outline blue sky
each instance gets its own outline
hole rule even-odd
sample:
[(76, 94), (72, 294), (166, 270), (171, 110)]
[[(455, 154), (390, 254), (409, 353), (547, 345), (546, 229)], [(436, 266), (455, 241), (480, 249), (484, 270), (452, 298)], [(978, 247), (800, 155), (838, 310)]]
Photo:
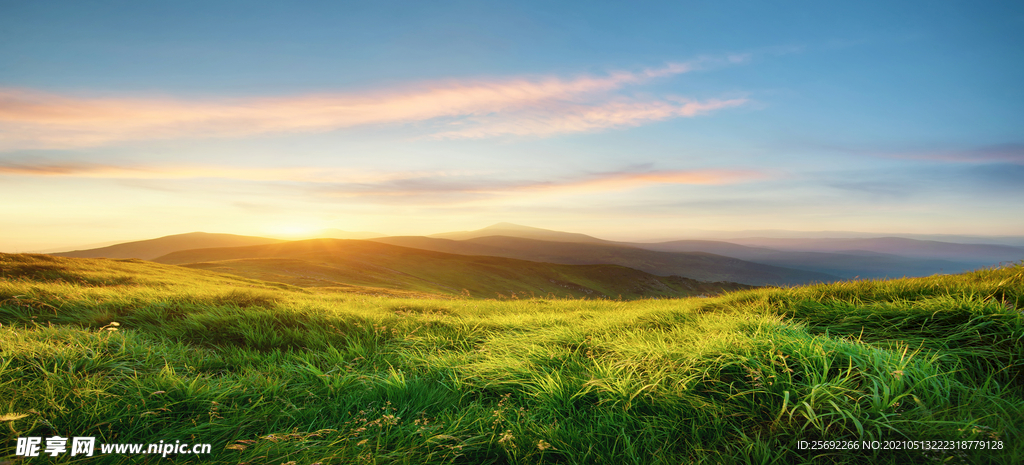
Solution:
[(0, 1), (0, 197), (0, 215), (18, 220), (0, 229), (0, 250), (10, 251), (152, 237), (197, 230), (259, 235), (323, 228), (415, 234), (478, 228), (500, 220), (615, 238), (660, 237), (688, 229), (851, 230), (886, 233), (1024, 234), (1024, 114), (1024, 7), (1018, 2), (858, 2), (839, 7), (830, 2), (388, 2), (54, 2)]

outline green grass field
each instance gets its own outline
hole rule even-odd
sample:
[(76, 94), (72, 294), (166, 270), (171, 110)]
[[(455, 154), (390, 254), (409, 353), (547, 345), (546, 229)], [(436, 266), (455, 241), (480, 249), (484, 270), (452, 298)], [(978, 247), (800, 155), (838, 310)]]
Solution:
[[(175, 463), (533, 464), (830, 463), (1024, 463), (1024, 264), (949, 276), (739, 291), (712, 298), (641, 300), (519, 299), (489, 300), (422, 295), (376, 296), (362, 288), (305, 288), (135, 260), (76, 259), (1, 254), (0, 269), (0, 461), (23, 462), (14, 456), (16, 437), (95, 436), (100, 443), (210, 442), (212, 455), (175, 455)], [(998, 450), (801, 450), (801, 441), (846, 441), (974, 441)], [(86, 459), (64, 455), (60, 463), (145, 463), (166, 461), (158, 456), (99, 455)]]

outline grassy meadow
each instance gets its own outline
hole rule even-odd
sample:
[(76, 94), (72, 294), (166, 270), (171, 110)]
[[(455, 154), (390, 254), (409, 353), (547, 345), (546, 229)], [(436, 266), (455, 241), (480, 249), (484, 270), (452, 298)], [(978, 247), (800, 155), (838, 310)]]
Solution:
[[(0, 462), (48, 462), (14, 457), (17, 436), (96, 436), (99, 443), (155, 443), (161, 440), (213, 444), (212, 455), (172, 457), (178, 463), (412, 464), (947, 463), (1024, 463), (1024, 264), (957, 275), (738, 291), (711, 298), (624, 300), (566, 299), (480, 299), (354, 287), (307, 288), (136, 260), (71, 259), (46, 256), (0, 254)], [(1003, 446), (997, 450), (803, 450), (799, 441), (974, 440)], [(165, 461), (157, 456), (100, 455), (86, 459), (64, 455), (60, 463), (136, 463)]]

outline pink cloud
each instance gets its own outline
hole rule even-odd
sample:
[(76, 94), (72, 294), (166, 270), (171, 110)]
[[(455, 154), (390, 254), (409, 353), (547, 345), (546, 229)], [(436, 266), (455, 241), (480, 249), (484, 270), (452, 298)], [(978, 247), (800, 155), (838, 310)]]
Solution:
[[(519, 135), (585, 131), (629, 125), (679, 116), (692, 116), (715, 109), (742, 104), (742, 100), (673, 103), (661, 101), (625, 102), (608, 101), (611, 93), (626, 86), (687, 72), (719, 62), (731, 63), (743, 60), (742, 56), (723, 60), (703, 59), (635, 72), (614, 72), (602, 77), (584, 76), (569, 79), (549, 77), (439, 82), (366, 93), (321, 94), (286, 97), (219, 100), (183, 100), (167, 98), (97, 98), (68, 96), (23, 89), (0, 89), (0, 149), (35, 148), (64, 148), (100, 145), (119, 141), (195, 137), (240, 137), (257, 134), (325, 131), (362, 125), (412, 122), (448, 117), (489, 118), (478, 127), (442, 132), (447, 137), (483, 137), (500, 134)], [(594, 106), (580, 106), (579, 101), (599, 101)]]
[(534, 108), (529, 111), (516, 114), (470, 118), (467, 123), (468, 127), (436, 134), (432, 137), (441, 139), (482, 138), (507, 135), (523, 136), (530, 135), (542, 136), (563, 133), (586, 132), (610, 128), (636, 126), (646, 123), (678, 117), (691, 117), (725, 108), (740, 106), (749, 101), (745, 99), (730, 99), (699, 102), (629, 101), (619, 101), (593, 105), (561, 105), (554, 108)]
[(237, 181), (283, 183), (282, 188), (297, 188), (318, 197), (344, 197), (383, 201), (460, 203), (467, 201), (517, 196), (540, 196), (597, 192), (616, 192), (656, 185), (680, 184), (689, 185), (715, 185), (751, 182), (770, 177), (767, 173), (750, 170), (668, 170), (622, 171), (582, 174), (543, 180), (508, 179), (484, 173), (431, 171), (362, 171), (317, 167), (260, 168), (205, 165), (149, 166), (124, 166), (78, 163), (0, 163), (0, 176), (16, 176), (140, 180), (228, 179)]
[(0, 163), (0, 175), (116, 179), (162, 179), (219, 178), (246, 181), (280, 181), (335, 185), (359, 185), (361, 190), (377, 193), (392, 191), (397, 194), (430, 191), (496, 192), (543, 191), (567, 189), (621, 190), (649, 184), (724, 184), (764, 178), (764, 173), (747, 170), (697, 170), (619, 171), (582, 175), (554, 181), (526, 181), (483, 179), (485, 173), (415, 172), (375, 172), (344, 170), (319, 167), (306, 167), (260, 168), (207, 165), (143, 166), (122, 166), (71, 162), (73, 163)]
[(123, 166), (83, 163), (63, 162), (61, 163), (0, 163), (0, 176), (70, 177), (79, 178), (155, 180), (172, 180), (206, 178), (213, 178), (246, 181), (275, 181), (316, 183), (327, 182), (384, 182), (398, 178), (406, 178), (412, 176), (438, 176), (437, 172), (406, 172), (394, 173), (348, 170), (319, 167), (294, 167), (264, 168), (200, 165), (148, 166)]
[(398, 177), (383, 182), (327, 183), (309, 186), (315, 196), (353, 198), (388, 203), (441, 203), (491, 202), (501, 198), (512, 199), (521, 199), (529, 197), (543, 197), (551, 195), (625, 191), (655, 185), (717, 185), (743, 183), (769, 178), (767, 173), (749, 170), (713, 170), (700, 170), (622, 171), (579, 175), (549, 180), (523, 180), (492, 178), (484, 176), (418, 176)]
[(632, 189), (649, 185), (667, 184), (712, 185), (730, 184), (767, 178), (765, 174), (761, 172), (748, 170), (669, 170), (667, 171), (627, 172), (606, 173), (556, 185), (550, 187), (559, 190), (588, 191), (615, 191)]

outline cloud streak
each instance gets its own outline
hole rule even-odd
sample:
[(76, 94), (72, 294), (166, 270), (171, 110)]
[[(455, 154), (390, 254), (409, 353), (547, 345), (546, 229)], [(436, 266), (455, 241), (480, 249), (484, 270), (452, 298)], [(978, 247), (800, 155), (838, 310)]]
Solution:
[(923, 152), (902, 153), (891, 156), (898, 158), (903, 158), (927, 160), (967, 163), (1006, 163), (1024, 165), (1024, 145), (1018, 142), (985, 146), (966, 150), (947, 150)]
[(748, 99), (728, 99), (730, 100), (686, 101), (667, 102), (659, 101), (622, 101), (603, 103), (599, 105), (561, 105), (557, 108), (536, 109), (516, 114), (515, 117), (475, 118), (469, 128), (437, 133), (432, 137), (440, 139), (481, 138), (500, 136), (544, 136), (564, 133), (589, 132), (607, 128), (637, 126), (647, 123), (677, 117), (692, 117), (721, 109), (739, 106), (747, 103)]
[(243, 181), (296, 182), (334, 182), (341, 180), (352, 182), (382, 182), (411, 176), (428, 176), (438, 174), (433, 172), (401, 173), (386, 173), (316, 167), (244, 167), (197, 165), (159, 166), (122, 166), (101, 164), (68, 162), (44, 163), (0, 162), (0, 176), (63, 177), (132, 180), (174, 180), (208, 178)]
[(166, 98), (106, 98), (65, 96), (25, 89), (0, 89), (0, 150), (94, 146), (130, 140), (208, 137), (242, 137), (262, 134), (327, 131), (364, 125), (406, 123), (440, 119), (441, 126), (456, 124), (457, 128), (436, 130), (438, 138), (475, 138), (502, 135), (548, 135), (636, 125), (667, 118), (696, 115), (745, 103), (743, 99), (698, 101), (672, 99), (628, 100), (613, 94), (624, 87), (718, 65), (745, 61), (744, 55), (718, 59), (703, 59), (633, 72), (612, 72), (605, 76), (545, 77), (436, 82), (363, 93), (342, 93), (222, 100), (186, 100)]
[(766, 173), (750, 170), (658, 170), (636, 171), (623, 170), (612, 172), (582, 174), (551, 180), (525, 180), (492, 178), (480, 176), (405, 177), (377, 183), (330, 183), (312, 186), (314, 195), (329, 198), (355, 198), (382, 203), (460, 203), (507, 198), (523, 199), (524, 197), (625, 191), (655, 185), (715, 185), (745, 183), (770, 178)]
[(9, 163), (0, 163), (0, 176), (81, 178), (127, 180), (159, 180), (220, 179), (232, 181), (271, 183), (291, 186), (323, 198), (359, 198), (372, 201), (431, 202), (441, 199), (456, 201), (498, 197), (561, 194), (576, 194), (623, 191), (656, 185), (716, 185), (745, 183), (771, 178), (767, 173), (753, 170), (672, 170), (630, 169), (606, 172), (576, 174), (546, 180), (503, 178), (487, 173), (445, 172), (375, 172), (325, 168), (290, 167), (284, 168), (255, 168), (216, 166), (175, 166), (153, 167), (123, 166), (81, 163)]

